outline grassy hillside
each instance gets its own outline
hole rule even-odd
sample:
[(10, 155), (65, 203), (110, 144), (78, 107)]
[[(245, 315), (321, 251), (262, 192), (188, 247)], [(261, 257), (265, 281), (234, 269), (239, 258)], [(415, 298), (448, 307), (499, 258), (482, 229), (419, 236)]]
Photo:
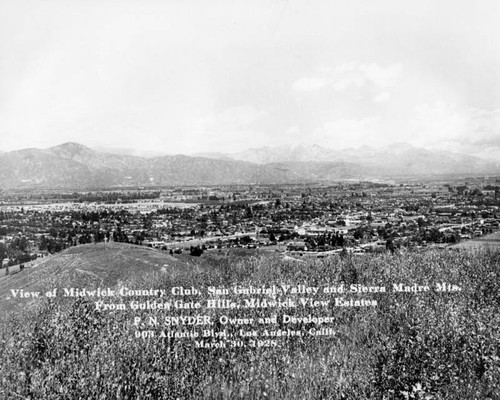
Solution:
[(11, 295), (10, 289), (23, 289), (27, 291), (46, 291), (56, 287), (75, 287), (114, 286), (125, 277), (131, 279), (149, 274), (162, 273), (173, 268), (184, 264), (164, 252), (145, 247), (115, 242), (106, 243), (90, 244), (73, 247), (55, 255), (43, 259), (34, 266), (21, 271), (17, 268), (12, 268), (13, 273), (4, 276), (5, 270), (0, 270), (0, 312), (4, 312), (15, 305), (24, 305), (26, 301), (6, 301)]
[[(500, 399), (500, 251), (481, 250), (472, 252), (430, 252), (390, 256), (385, 254), (352, 258), (331, 258), (300, 263), (270, 257), (228, 258), (187, 267), (172, 266), (162, 274), (139, 274), (119, 284), (131, 288), (155, 288), (169, 290), (174, 286), (203, 288), (208, 286), (305, 284), (312, 286), (332, 286), (340, 284), (391, 285), (398, 282), (425, 284), (447, 281), (461, 286), (461, 292), (395, 293), (374, 293), (369, 295), (378, 301), (378, 306), (353, 308), (328, 306), (320, 314), (332, 317), (336, 335), (320, 337), (303, 336), (282, 338), (273, 347), (195, 348), (194, 340), (183, 338), (134, 338), (133, 317), (162, 316), (166, 311), (96, 311), (91, 299), (45, 298), (33, 306), (14, 313), (2, 327), (0, 335), (0, 398), (59, 399), (443, 399)], [(215, 319), (222, 314), (256, 319), (275, 313), (280, 317), (285, 313), (303, 316), (321, 312), (306, 308), (294, 310), (277, 309), (211, 310), (174, 310), (167, 313), (185, 315), (208, 314)], [(225, 326), (230, 335), (236, 335), (241, 326)], [(92, 252), (88, 252), (88, 259), (78, 261), (79, 265), (92, 264)], [(298, 329), (307, 330), (311, 325), (303, 323)], [(260, 329), (254, 323), (244, 329)], [(225, 298), (237, 301), (236, 296), (231, 294)], [(185, 296), (186, 301), (197, 296)]]

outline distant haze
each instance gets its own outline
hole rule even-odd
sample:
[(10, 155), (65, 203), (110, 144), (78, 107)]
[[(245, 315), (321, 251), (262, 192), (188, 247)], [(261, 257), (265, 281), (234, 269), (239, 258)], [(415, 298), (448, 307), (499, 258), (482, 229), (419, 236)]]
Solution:
[(500, 161), (500, 3), (496, 0), (429, 1), (371, 0), (332, 1), (316, 0), (232, 0), (206, 1), (114, 0), (62, 1), (0, 0), (0, 151), (34, 147), (45, 148), (69, 141), (100, 149), (128, 148), (130, 153), (151, 156), (160, 154), (241, 153), (252, 147), (317, 144), (334, 151), (368, 145), (379, 149), (399, 141), (430, 150), (447, 150)]

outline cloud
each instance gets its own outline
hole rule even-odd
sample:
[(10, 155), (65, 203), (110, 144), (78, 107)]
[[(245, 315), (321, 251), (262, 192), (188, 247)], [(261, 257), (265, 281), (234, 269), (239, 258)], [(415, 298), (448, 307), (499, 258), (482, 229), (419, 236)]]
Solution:
[(387, 67), (382, 67), (375, 63), (373, 63), (366, 65), (362, 65), (358, 68), (364, 75), (368, 81), (370, 81), (378, 87), (386, 88), (394, 85), (402, 70), (402, 65), (398, 63), (391, 65)]
[(470, 120), (469, 110), (460, 109), (450, 104), (440, 101), (432, 104), (423, 104), (419, 105), (414, 108), (414, 116), (410, 123), (411, 136), (413, 137), (414, 143), (421, 145), (436, 146), (444, 142), (454, 141), (461, 137), (466, 137)]
[(330, 83), (328, 79), (324, 78), (310, 77), (306, 77), (298, 80), (293, 84), (293, 88), (295, 91), (302, 92), (313, 91), (321, 88), (326, 86)]
[(380, 103), (389, 101), (391, 98), (391, 94), (388, 92), (381, 92), (373, 98), (373, 101), (377, 103)]
[(267, 114), (265, 111), (257, 109), (251, 106), (247, 105), (227, 109), (217, 114), (211, 114), (205, 117), (202, 122), (209, 130), (214, 129), (232, 129), (247, 126), (261, 118)]
[(283, 143), (292, 142), (299, 142), (304, 141), (305, 137), (304, 133), (299, 126), (295, 125), (287, 128), (285, 132), (285, 138), (284, 136), (285, 142)]
[(266, 140), (266, 134), (255, 128), (253, 124), (259, 122), (259, 120), (267, 115), (266, 111), (258, 109), (249, 105), (228, 108), (219, 113), (213, 113), (197, 119), (186, 121), (184, 128), (186, 132), (185, 138), (189, 138), (193, 141), (192, 145), (184, 146), (187, 150), (183, 150), (189, 153), (206, 150), (213, 151), (222, 148), (227, 152), (241, 151), (249, 147), (255, 147), (255, 142), (262, 142)]
[(372, 85), (379, 88), (387, 88), (395, 85), (400, 75), (402, 69), (402, 65), (398, 63), (384, 67), (376, 63), (365, 64), (351, 63), (342, 64), (332, 69), (322, 66), (315, 75), (301, 78), (294, 82), (292, 88), (298, 92), (305, 92), (318, 90), (329, 86), (338, 91), (342, 91), (354, 86), (358, 88), (365, 86)]
[(329, 147), (338, 149), (352, 147), (357, 147), (362, 143), (368, 145), (377, 146), (384, 143), (380, 143), (380, 127), (381, 117), (370, 117), (372, 118), (354, 119), (340, 119), (326, 122), (321, 128), (315, 130), (313, 134), (314, 139), (313, 142)]
[(487, 158), (500, 158), (500, 109), (493, 110), (459, 107), (441, 102), (431, 104), (423, 104), (415, 108), (415, 117), (410, 124), (414, 144), (432, 148), (448, 150), (465, 153)]
[(352, 74), (341, 78), (336, 79), (330, 83), (334, 90), (341, 91), (348, 89), (348, 87), (353, 86), (359, 88), (365, 86), (367, 83), (363, 76), (359, 76), (356, 74)]

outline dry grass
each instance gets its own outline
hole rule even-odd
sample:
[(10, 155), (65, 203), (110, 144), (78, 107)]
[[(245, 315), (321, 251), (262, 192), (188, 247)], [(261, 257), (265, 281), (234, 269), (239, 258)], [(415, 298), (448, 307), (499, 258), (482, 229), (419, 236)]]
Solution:
[[(410, 253), (398, 256), (378, 255), (342, 259), (337, 257), (298, 263), (275, 258), (218, 259), (185, 269), (172, 267), (168, 273), (131, 278), (126, 284), (130, 287), (155, 287), (168, 289), (174, 285), (199, 287), (209, 285), (305, 283), (316, 286), (341, 283), (384, 284), (388, 286), (393, 282), (426, 283), (446, 281), (460, 284), (464, 290), (458, 293), (398, 294), (378, 295), (379, 307), (355, 309), (328, 308), (328, 313), (334, 317), (339, 336), (322, 338), (303, 337), (283, 339), (278, 347), (269, 348), (195, 349), (193, 341), (164, 339), (138, 340), (134, 338), (130, 312), (98, 313), (90, 301), (57, 299), (40, 302), (35, 307), (16, 312), (2, 328), (0, 339), (0, 397), (40, 399), (398, 399), (500, 399), (500, 251), (481, 250), (476, 252), (444, 252)], [(269, 311), (251, 309), (232, 313), (254, 317), (268, 315)], [(211, 310), (217, 316), (222, 310)]]

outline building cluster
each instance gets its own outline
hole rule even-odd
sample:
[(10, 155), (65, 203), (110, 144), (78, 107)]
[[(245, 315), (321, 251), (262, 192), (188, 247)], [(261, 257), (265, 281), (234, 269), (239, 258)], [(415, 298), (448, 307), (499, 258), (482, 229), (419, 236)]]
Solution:
[(444, 246), (499, 231), (500, 213), (499, 183), (494, 179), (470, 179), (461, 181), (396, 183), (352, 182), (334, 184), (201, 187), (195, 188), (183, 187), (129, 191), (120, 196), (120, 192), (64, 193), (0, 193), (0, 257), (3, 266), (23, 263), (79, 244), (112, 241), (118, 241), (155, 247), (174, 253), (195, 248), (206, 250), (236, 247), (259, 248), (319, 257), (338, 252), (362, 253), (376, 251), (395, 251), (399, 248), (425, 248), (431, 246)]

